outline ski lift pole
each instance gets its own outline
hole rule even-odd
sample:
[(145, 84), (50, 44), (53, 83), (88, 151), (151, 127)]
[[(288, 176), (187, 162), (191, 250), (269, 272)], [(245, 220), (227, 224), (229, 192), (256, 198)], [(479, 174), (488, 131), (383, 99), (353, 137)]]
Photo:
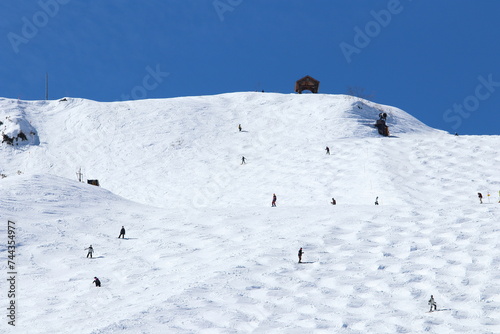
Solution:
[(78, 181), (81, 182), (82, 182), (82, 178), (83, 174), (81, 172), (81, 166), (76, 174), (78, 178)]

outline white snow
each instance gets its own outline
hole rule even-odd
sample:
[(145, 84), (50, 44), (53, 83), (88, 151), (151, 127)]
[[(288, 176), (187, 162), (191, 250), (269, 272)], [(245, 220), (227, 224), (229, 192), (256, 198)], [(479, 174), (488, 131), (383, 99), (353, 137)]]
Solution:
[[(1, 333), (442, 333), (500, 333), (500, 230), (497, 226), (500, 216), (499, 136), (454, 136), (427, 126), (400, 109), (342, 95), (250, 93), (232, 93), (223, 95), (106, 103), (73, 98), (62, 101), (21, 101), (0, 98), (0, 121), (11, 116), (10, 132), (24, 127), (36, 135), (20, 145), (0, 145), (0, 190), (0, 236), (2, 308), (6, 312), (0, 325)], [(7, 219), (16, 222), (16, 327), (7, 324)], [(391, 137), (381, 137), (373, 126), (380, 112), (387, 112)], [(84, 179), (99, 179), (101, 188), (78, 182), (76, 172), (81, 168)], [(431, 293), (435, 298), (439, 312), (427, 313)], [(127, 230), (125, 241), (117, 238), (122, 224)], [(303, 264), (297, 264), (297, 250), (304, 248)], [(95, 251), (93, 260), (85, 258), (90, 243)], [(103, 282), (100, 289), (91, 284), (95, 275)], [(272, 193), (277, 193), (277, 208), (271, 208)], [(477, 192), (482, 192), (484, 205), (479, 204)], [(325, 146), (330, 146), (331, 155), (325, 154)], [(328, 204), (334, 196), (338, 205)], [(380, 206), (373, 205), (378, 195)], [(241, 166), (242, 155), (248, 162)]]

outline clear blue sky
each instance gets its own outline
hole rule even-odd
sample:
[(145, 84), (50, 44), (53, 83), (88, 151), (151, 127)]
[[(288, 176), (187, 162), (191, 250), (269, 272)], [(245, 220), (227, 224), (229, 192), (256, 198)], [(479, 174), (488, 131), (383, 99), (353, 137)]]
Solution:
[(37, 1), (1, 1), (0, 6), (0, 73), (1, 79), (0, 96), (33, 100), (45, 99), (45, 72), (49, 73), (49, 100), (65, 96), (86, 98), (101, 101), (219, 94), (227, 92), (264, 90), (268, 92), (292, 93), (295, 81), (306, 74), (321, 80), (320, 93), (345, 94), (349, 87), (362, 87), (373, 101), (402, 108), (430, 126), (459, 134), (500, 134), (500, 0), (375, 0), (369, 1), (307, 0), (156, 0), (142, 1), (120, 0), (41, 0)]

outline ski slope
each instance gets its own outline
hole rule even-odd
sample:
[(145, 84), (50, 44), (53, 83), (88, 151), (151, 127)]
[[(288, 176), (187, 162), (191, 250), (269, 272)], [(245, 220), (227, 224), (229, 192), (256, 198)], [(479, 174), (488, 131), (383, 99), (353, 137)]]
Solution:
[[(0, 130), (11, 135), (28, 128), (34, 135), (17, 146), (1, 145), (0, 186), (0, 233), (7, 241), (7, 219), (16, 221), (17, 317), (15, 329), (2, 320), (0, 330), (7, 333), (444, 333), (500, 333), (500, 299), (496, 290), (500, 283), (499, 202), (500, 176), (496, 168), (500, 162), (499, 136), (454, 136), (427, 126), (400, 109), (342, 95), (250, 93), (234, 93), (222, 95), (107, 103), (71, 98), (61, 101), (19, 101), (0, 98)], [(379, 112), (387, 112), (391, 137), (380, 137), (373, 126)], [(77, 182), (76, 173), (80, 167), (86, 179), (99, 179), (102, 188)], [(7, 242), (1, 242), (2, 269), (7, 277)], [(433, 293), (439, 312), (428, 313), (427, 301)], [(92, 244), (95, 250), (94, 259), (85, 259), (85, 248)], [(122, 224), (127, 229), (126, 240), (117, 239)], [(304, 248), (303, 264), (297, 264), (297, 250)], [(102, 281), (102, 288), (91, 286), (94, 275)], [(273, 192), (278, 196), (277, 208), (270, 207)], [(484, 204), (480, 205), (476, 192), (483, 192)], [(372, 205), (378, 195), (380, 206)], [(328, 204), (333, 196), (338, 205)], [(248, 162), (241, 166), (242, 155)], [(332, 154), (324, 154), (328, 145)]]

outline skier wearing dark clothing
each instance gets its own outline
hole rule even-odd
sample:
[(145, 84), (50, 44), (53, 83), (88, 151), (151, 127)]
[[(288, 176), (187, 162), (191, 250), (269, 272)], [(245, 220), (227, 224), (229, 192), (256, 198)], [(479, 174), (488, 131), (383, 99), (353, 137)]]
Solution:
[(272, 205), (272, 207), (276, 207), (276, 202), (277, 198), (275, 194), (273, 194)]
[(375, 201), (375, 205), (379, 205), (378, 200), (378, 196), (377, 196)]
[(101, 287), (101, 283), (99, 279), (96, 277), (94, 277), (94, 279), (93, 283), (95, 283), (96, 287)]
[(242, 130), (241, 124), (239, 124), (238, 129), (239, 127), (239, 132), (243, 131)]
[(482, 201), (482, 197), (483, 197), (481, 193), (478, 193), (478, 197), (480, 201), (480, 204), (484, 203)]
[(437, 310), (437, 306), (433, 296), (432, 294), (431, 297), (429, 301), (428, 302), (429, 306), (430, 304), (430, 311), (428, 312), (432, 312), (433, 306), (435, 311)]
[(92, 255), (94, 251), (92, 245), (90, 245), (89, 248), (86, 248), (87, 251), (88, 249), (87, 258), (90, 256), (91, 259), (92, 257)]
[(333, 197), (332, 200), (331, 204), (333, 205), (336, 205), (336, 201)]
[(328, 146), (324, 149), (326, 150), (326, 154), (330, 155), (330, 150)]
[(122, 237), (124, 240), (125, 233), (125, 229), (123, 225), (120, 231), (120, 234), (118, 238)]
[(246, 159), (243, 155), (242, 158), (241, 165), (246, 164)]
[(302, 263), (302, 259), (303, 251), (301, 247), (298, 252), (298, 257), (299, 259), (298, 263)]

